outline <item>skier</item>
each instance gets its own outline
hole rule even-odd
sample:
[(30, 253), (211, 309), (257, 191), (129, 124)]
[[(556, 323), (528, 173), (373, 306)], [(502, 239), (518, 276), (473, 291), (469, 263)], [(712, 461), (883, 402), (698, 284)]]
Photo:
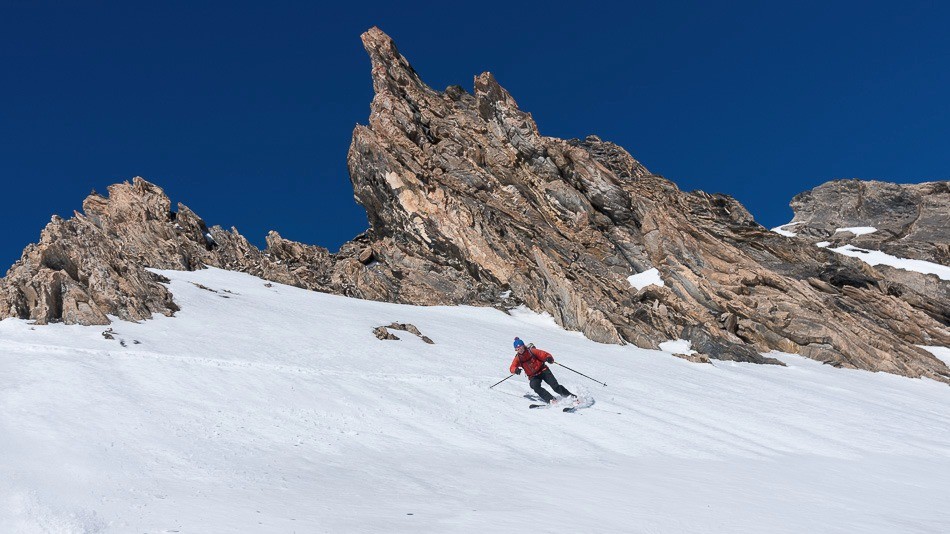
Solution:
[(545, 363), (554, 363), (554, 358), (550, 353), (533, 347), (527, 347), (520, 338), (515, 337), (513, 345), (516, 350), (516, 354), (510, 366), (510, 373), (520, 375), (522, 367), (528, 376), (530, 386), (541, 398), (544, 402), (551, 404), (554, 398), (542, 385), (542, 381), (546, 382), (555, 392), (563, 397), (572, 397), (576, 399), (575, 395), (568, 391), (564, 386), (560, 385)]

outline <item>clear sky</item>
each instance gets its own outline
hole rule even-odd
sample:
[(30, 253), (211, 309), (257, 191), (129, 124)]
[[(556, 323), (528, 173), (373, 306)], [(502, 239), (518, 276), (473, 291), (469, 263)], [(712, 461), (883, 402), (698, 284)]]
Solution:
[(57, 2), (0, 0), (0, 176), (5, 203), (0, 213), (0, 274), (36, 239), (52, 213), (70, 216), (90, 191), (139, 175), (162, 186), (175, 202), (184, 202), (212, 225), (235, 226), (259, 247), (270, 228), (292, 239), (333, 249), (367, 228), (365, 213), (354, 201), (345, 162), (353, 125), (366, 122), (372, 93), (369, 64), (358, 35), (375, 24), (390, 34), (427, 83), (438, 90), (455, 83), (471, 88), (473, 76), (491, 70), (525, 110), (533, 114), (543, 134), (565, 138), (594, 134), (623, 146), (652, 171), (674, 180), (682, 189), (727, 193), (739, 199), (767, 227), (789, 221), (791, 196), (828, 180), (854, 177), (902, 182), (950, 179), (950, 2), (436, 2), (335, 2), (332, 8), (317, 2)]

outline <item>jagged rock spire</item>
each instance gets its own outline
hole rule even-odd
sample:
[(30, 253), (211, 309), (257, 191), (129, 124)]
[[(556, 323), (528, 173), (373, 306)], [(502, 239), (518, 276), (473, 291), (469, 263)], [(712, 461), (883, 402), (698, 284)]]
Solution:
[(394, 42), (390, 37), (377, 27), (373, 27), (362, 34), (361, 39), (370, 58), (372, 67), (371, 72), (375, 93), (393, 92), (397, 93), (410, 86), (420, 90), (431, 90), (424, 84), (406, 58), (400, 54)]

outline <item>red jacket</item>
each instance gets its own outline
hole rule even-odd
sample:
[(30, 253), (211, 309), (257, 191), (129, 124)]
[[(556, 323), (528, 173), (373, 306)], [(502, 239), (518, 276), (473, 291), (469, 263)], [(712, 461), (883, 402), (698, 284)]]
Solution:
[(548, 358), (553, 359), (552, 355), (545, 351), (535, 348), (526, 348), (523, 353), (515, 355), (510, 367), (510, 371), (513, 375), (518, 367), (522, 367), (529, 378), (533, 377), (548, 369), (545, 363)]

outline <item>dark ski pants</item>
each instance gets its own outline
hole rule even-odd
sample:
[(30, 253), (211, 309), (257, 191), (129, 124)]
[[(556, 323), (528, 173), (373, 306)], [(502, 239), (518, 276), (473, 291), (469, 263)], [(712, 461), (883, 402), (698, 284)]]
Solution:
[(556, 393), (562, 396), (568, 396), (573, 395), (564, 386), (560, 385), (550, 370), (547, 369), (531, 378), (529, 382), (530, 387), (539, 395), (544, 402), (549, 403), (553, 399), (553, 395), (543, 388), (542, 384), (542, 380), (548, 384)]

